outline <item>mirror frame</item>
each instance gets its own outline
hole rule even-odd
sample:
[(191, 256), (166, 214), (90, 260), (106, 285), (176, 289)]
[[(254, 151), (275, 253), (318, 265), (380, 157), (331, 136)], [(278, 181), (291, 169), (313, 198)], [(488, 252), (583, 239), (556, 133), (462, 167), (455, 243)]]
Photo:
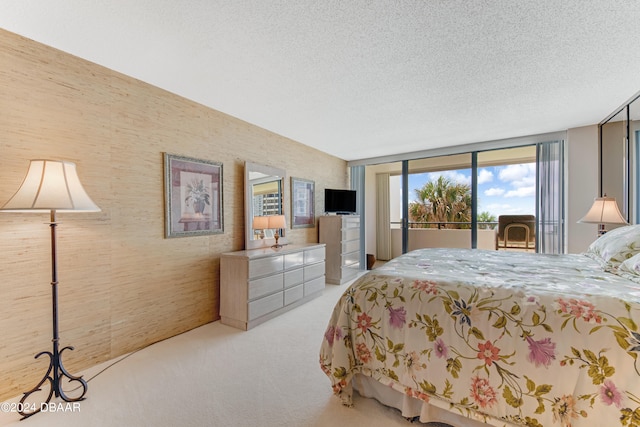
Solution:
[[(253, 222), (253, 196), (252, 187), (250, 175), (253, 171), (267, 175), (279, 177), (281, 193), (281, 200), (280, 213), (285, 216), (286, 223), (285, 196), (285, 181), (286, 173), (284, 169), (254, 163), (246, 161), (245, 164), (245, 181), (244, 185), (245, 191), (245, 250), (269, 247), (275, 244), (275, 239), (268, 237), (258, 240), (252, 240), (253, 230), (252, 226)], [(279, 244), (286, 244), (285, 234), (286, 224), (285, 228), (281, 229), (282, 235), (279, 239)]]
[(600, 197), (606, 196), (615, 198), (619, 209), (623, 216), (628, 220), (628, 200), (629, 196), (628, 187), (629, 148), (627, 109), (623, 108), (600, 125), (599, 128), (600, 139), (599, 150), (600, 171), (599, 178), (599, 191)]
[[(621, 161), (622, 165), (620, 183), (613, 183), (621, 186), (618, 191), (621, 198), (618, 202), (618, 207), (625, 218), (631, 223), (633, 217), (639, 213), (632, 214), (638, 201), (635, 193), (631, 191), (634, 186), (632, 171), (633, 160), (632, 153), (636, 148), (631, 147), (630, 122), (637, 120), (635, 109), (633, 109), (634, 117), (632, 117), (632, 105), (637, 106), (640, 101), (640, 92), (638, 92), (626, 102), (603, 120), (599, 125), (599, 192), (601, 196), (607, 191), (611, 192), (605, 177), (608, 173), (607, 163), (604, 159), (609, 147), (610, 142), (606, 140), (604, 133), (604, 127), (613, 125), (613, 123), (621, 123), (622, 131), (620, 136), (622, 137), (621, 148), (622, 152), (618, 159), (613, 159), (613, 161)], [(635, 169), (639, 165), (633, 165)]]

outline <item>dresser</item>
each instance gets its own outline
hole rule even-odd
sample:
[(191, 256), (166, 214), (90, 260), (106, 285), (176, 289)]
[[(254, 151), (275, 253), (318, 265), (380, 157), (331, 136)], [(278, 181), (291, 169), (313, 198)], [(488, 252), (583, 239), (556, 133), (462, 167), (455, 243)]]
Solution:
[(360, 269), (360, 217), (356, 215), (327, 215), (319, 217), (319, 242), (326, 244), (326, 277), (327, 283), (336, 284), (342, 284), (356, 277)]
[(300, 305), (320, 295), (325, 286), (325, 244), (309, 244), (307, 245), (287, 245), (280, 248), (264, 248), (225, 253), (221, 254), (220, 279), (220, 309), (221, 323), (241, 329), (247, 330), (284, 312)]

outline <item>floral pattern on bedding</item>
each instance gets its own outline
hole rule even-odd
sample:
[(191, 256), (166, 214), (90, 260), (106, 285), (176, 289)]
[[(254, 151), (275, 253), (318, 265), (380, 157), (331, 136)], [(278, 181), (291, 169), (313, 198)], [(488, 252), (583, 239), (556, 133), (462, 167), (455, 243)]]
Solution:
[(640, 426), (640, 332), (637, 327), (640, 316), (640, 285), (603, 271), (598, 263), (583, 255), (555, 255), (456, 249), (425, 249), (408, 253), (359, 278), (347, 289), (334, 309), (321, 346), (320, 365), (331, 381), (333, 389), (346, 405), (351, 405), (351, 378), (357, 373), (368, 376), (402, 393), (495, 425), (556, 426)]

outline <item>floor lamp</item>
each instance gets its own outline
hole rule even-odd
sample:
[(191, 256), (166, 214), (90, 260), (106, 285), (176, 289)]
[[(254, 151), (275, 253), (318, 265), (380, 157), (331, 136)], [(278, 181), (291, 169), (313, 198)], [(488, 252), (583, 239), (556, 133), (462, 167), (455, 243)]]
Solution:
[[(53, 331), (53, 348), (51, 352), (45, 351), (36, 354), (35, 359), (45, 354), (50, 357), (50, 365), (42, 380), (32, 389), (25, 393), (20, 401), (22, 410), (17, 411), (24, 419), (40, 411), (42, 407), (50, 401), (53, 395), (59, 397), (68, 402), (82, 401), (87, 390), (87, 382), (81, 377), (72, 375), (64, 368), (61, 358), (61, 353), (67, 349), (74, 350), (70, 345), (59, 350), (58, 310), (57, 295), (58, 279), (57, 275), (56, 222), (56, 212), (97, 212), (101, 209), (92, 201), (83, 188), (77, 175), (75, 164), (67, 161), (43, 160), (31, 160), (27, 173), (19, 189), (13, 196), (0, 210), (6, 212), (50, 212), (52, 275), (51, 283), (52, 295)], [(38, 392), (48, 380), (50, 388), (46, 401), (38, 407), (29, 403), (25, 403), (31, 394)], [(62, 381), (66, 378), (70, 382), (78, 383), (77, 389), (82, 389), (82, 393), (77, 397), (70, 397), (62, 390)]]

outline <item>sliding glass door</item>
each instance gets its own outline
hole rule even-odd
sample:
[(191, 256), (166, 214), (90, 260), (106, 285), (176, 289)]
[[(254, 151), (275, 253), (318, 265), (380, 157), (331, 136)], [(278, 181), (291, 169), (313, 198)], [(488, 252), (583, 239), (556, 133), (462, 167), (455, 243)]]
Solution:
[[(475, 248), (489, 250), (522, 250), (530, 252), (564, 253), (564, 175), (563, 140), (514, 147), (416, 159), (371, 166), (375, 168), (376, 226), (376, 257), (381, 260), (391, 259), (405, 252), (420, 248), (439, 247)], [(521, 224), (509, 226), (508, 240), (505, 244), (504, 230), (509, 221)]]
[(536, 145), (479, 152), (477, 156), (477, 191), (476, 195), (477, 205), (477, 249), (514, 250), (535, 252), (536, 184)]
[(471, 248), (472, 196), (471, 186), (472, 182), (471, 153), (434, 157), (408, 161), (407, 181), (408, 185), (407, 200), (407, 250), (430, 247), (448, 247)]

